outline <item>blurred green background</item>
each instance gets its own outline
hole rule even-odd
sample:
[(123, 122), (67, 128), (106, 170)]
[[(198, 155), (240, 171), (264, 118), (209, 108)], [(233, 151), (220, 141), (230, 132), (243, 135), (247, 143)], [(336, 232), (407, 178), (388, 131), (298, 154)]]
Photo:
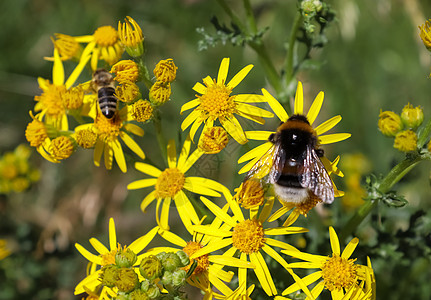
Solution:
[[(173, 58), (178, 68), (177, 78), (173, 85), (172, 100), (162, 108), (162, 120), (166, 138), (178, 139), (180, 122), (185, 118), (179, 115), (181, 105), (194, 98), (193, 85), (207, 75), (215, 76), (222, 58), (231, 57), (230, 78), (244, 66), (251, 63), (256, 66), (235, 91), (239, 93), (260, 93), (261, 87), (269, 88), (256, 55), (251, 49), (220, 44), (199, 53), (197, 43), (202, 37), (195, 29), (203, 26), (208, 33), (215, 32), (209, 20), (215, 15), (227, 25), (230, 21), (215, 1), (184, 0), (148, 1), (99, 1), (5, 0), (0, 2), (0, 45), (0, 154), (11, 151), (18, 145), (26, 142), (24, 132), (30, 118), (28, 113), (34, 106), (33, 96), (41, 94), (36, 77), (51, 78), (52, 64), (42, 58), (52, 55), (53, 47), (50, 38), (55, 32), (74, 36), (92, 34), (98, 26), (111, 25), (116, 28), (118, 21), (129, 15), (139, 23), (144, 33), (147, 52), (146, 62), (151, 70), (160, 59)], [(312, 51), (312, 59), (321, 63), (320, 67), (299, 72), (297, 79), (303, 82), (307, 108), (320, 90), (325, 91), (325, 101), (318, 122), (338, 114), (344, 119), (332, 132), (351, 132), (352, 138), (324, 149), (330, 159), (348, 154), (362, 153), (370, 163), (370, 171), (376, 174), (385, 173), (404, 156), (392, 148), (393, 140), (383, 136), (376, 127), (380, 109), (398, 112), (409, 102), (424, 107), (425, 121), (431, 117), (431, 81), (430, 77), (431, 56), (420, 40), (418, 27), (431, 17), (430, 1), (406, 0), (392, 1), (386, 0), (328, 1), (337, 13), (337, 21), (326, 31), (329, 42), (323, 49)], [(130, 152), (127, 174), (122, 174), (115, 165), (111, 172), (92, 164), (92, 152), (80, 151), (61, 164), (55, 165), (45, 161), (35, 152), (30, 159), (41, 171), (41, 180), (25, 193), (0, 195), (0, 238), (6, 238), (14, 254), (0, 262), (0, 299), (74, 299), (73, 288), (85, 275), (86, 261), (74, 248), (75, 241), (90, 249), (89, 238), (94, 236), (107, 244), (108, 218), (114, 217), (120, 244), (127, 245), (155, 225), (153, 205), (145, 215), (139, 209), (139, 203), (150, 189), (127, 192), (126, 184), (143, 176), (133, 168), (133, 156)], [(297, 5), (296, 1), (259, 1), (251, 1), (260, 27), (271, 26), (263, 37), (275, 65), (282, 69), (288, 36)], [(365, 222), (381, 224), (381, 218), (385, 219), (390, 232), (408, 229), (410, 215), (420, 209), (427, 211), (430, 206), (429, 164), (421, 164), (400, 185), (401, 191), (410, 203), (406, 207), (388, 212), (383, 209)], [(246, 150), (231, 142), (224, 154), (203, 161), (191, 171), (219, 180), (230, 188), (236, 187), (243, 178), (234, 174), (238, 169), (236, 158)], [(397, 280), (403, 281), (395, 266), (385, 265), (383, 255), (375, 263), (384, 275), (377, 273), (378, 299), (406, 299), (402, 292), (387, 298)], [(140, 143), (148, 157), (162, 166), (152, 125), (146, 124), (146, 137)], [(431, 291), (425, 285), (427, 273), (419, 267), (431, 265), (428, 257), (414, 270), (421, 295), (431, 295)], [(341, 208), (341, 201), (335, 201), (330, 221), (337, 230), (351, 213)], [(365, 226), (358, 234), (371, 249), (379, 241)], [(243, 15), (240, 1), (229, 1), (239, 15)], [(346, 187), (340, 179), (337, 183), (341, 191)], [(402, 264), (403, 256), (390, 261)], [(274, 127), (275, 121), (264, 126), (269, 129)], [(73, 68), (73, 64), (66, 64), (66, 72)]]

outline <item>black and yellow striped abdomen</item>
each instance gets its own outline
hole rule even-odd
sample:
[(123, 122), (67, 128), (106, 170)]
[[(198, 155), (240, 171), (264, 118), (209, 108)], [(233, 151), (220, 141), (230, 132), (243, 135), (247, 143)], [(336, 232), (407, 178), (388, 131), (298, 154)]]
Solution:
[(107, 87), (103, 87), (99, 88), (98, 93), (98, 99), (99, 107), (102, 113), (105, 117), (109, 119), (113, 118), (117, 109), (117, 103), (118, 101), (116, 97), (114, 96), (115, 90), (114, 88), (110, 86), (105, 86)]

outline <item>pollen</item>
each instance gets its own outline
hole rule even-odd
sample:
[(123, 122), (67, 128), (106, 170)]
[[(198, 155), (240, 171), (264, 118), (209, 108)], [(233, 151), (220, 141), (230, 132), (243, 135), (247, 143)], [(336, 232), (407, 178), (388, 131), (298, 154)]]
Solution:
[(116, 29), (111, 26), (102, 26), (97, 29), (96, 30), (93, 35), (95, 41), (98, 46), (105, 47), (112, 46), (117, 42), (118, 38), (118, 33)]
[(263, 247), (265, 242), (264, 231), (261, 223), (257, 220), (252, 220), (248, 219), (241, 222), (237, 224), (234, 228), (232, 236), (233, 246), (242, 252), (248, 254), (257, 252)]
[(167, 59), (165, 60), (161, 60), (156, 66), (153, 72), (157, 79), (157, 81), (167, 82), (171, 82), (175, 80), (176, 76), (176, 72), (178, 68), (177, 68), (172, 59)]
[[(208, 270), (209, 266), (209, 261), (208, 254), (206, 254), (191, 260), (189, 264), (189, 265), (184, 268), (187, 272), (189, 270), (194, 261), (197, 261), (197, 265), (193, 273), (195, 275), (201, 274), (207, 270)], [(183, 249), (183, 250), (189, 257), (199, 250), (204, 247), (200, 244), (201, 243), (191, 241), (187, 243), (187, 244)]]
[(264, 190), (262, 184), (257, 180), (246, 180), (241, 186), (239, 191), (236, 196), (238, 201), (245, 209), (249, 209), (257, 206), (261, 206), (264, 202)]
[(83, 103), (84, 94), (84, 90), (80, 87), (74, 87), (64, 92), (63, 99), (63, 101), (65, 108), (70, 109), (77, 109), (81, 107)]
[(97, 134), (90, 129), (83, 129), (85, 130), (80, 130), (76, 132), (76, 138), (77, 144), (81, 147), (85, 149), (93, 148), (97, 140)]
[(306, 217), (308, 212), (313, 208), (320, 202), (321, 202), (321, 199), (317, 197), (317, 196), (310, 192), (310, 194), (307, 200), (296, 205), (296, 208), (300, 214), (304, 215)]
[(357, 260), (355, 259), (348, 259), (343, 258), (336, 254), (333, 254), (333, 256), (327, 259), (325, 263), (324, 262), (321, 268), (322, 272), (322, 277), (326, 288), (331, 291), (350, 288), (355, 282), (357, 276), (357, 272), (358, 266), (353, 263)]
[(176, 168), (166, 168), (158, 178), (155, 188), (157, 197), (160, 198), (165, 198), (169, 197), (173, 198), (183, 187), (185, 182), (185, 177), (183, 173)]
[(49, 150), (54, 158), (58, 160), (61, 160), (66, 159), (71, 156), (75, 149), (74, 140), (73, 142), (71, 138), (65, 136), (61, 136), (52, 140)]
[(101, 140), (105, 142), (112, 141), (113, 141), (117, 138), (120, 133), (120, 129), (122, 128), (123, 124), (120, 118), (117, 113), (112, 119), (108, 119), (99, 112), (97, 116), (94, 124), (95, 126), (96, 132)]
[(57, 117), (63, 115), (65, 112), (65, 108), (63, 103), (63, 99), (65, 92), (66, 94), (66, 89), (64, 85), (59, 85), (59, 86), (52, 84), (48, 83), (48, 88), (39, 96), (34, 97), (35, 101), (38, 101), (40, 105), (37, 110), (42, 110), (46, 111), (46, 114), (52, 116)]
[(122, 60), (113, 65), (111, 69), (111, 73), (115, 74), (115, 80), (120, 83), (126, 82), (128, 81), (135, 82), (138, 80), (139, 74), (139, 68), (136, 62), (135, 62), (131, 60)]
[(32, 119), (34, 120), (28, 124), (25, 133), (26, 138), (32, 147), (39, 147), (48, 137), (47, 130), (43, 122), (40, 121), (36, 119)]
[(234, 101), (234, 96), (230, 96), (231, 89), (222, 84), (217, 84), (214, 80), (214, 84), (207, 86), (207, 90), (204, 95), (198, 96), (201, 102), (199, 107), (202, 112), (202, 118), (205, 119), (209, 117), (210, 119), (214, 120), (218, 118), (222, 120), (233, 115), (236, 105)]
[(171, 93), (171, 87), (170, 83), (160, 82), (162, 81), (156, 81), (152, 86), (150, 89), (149, 96), (150, 99), (155, 105), (159, 105), (163, 104), (169, 100)]
[(117, 86), (115, 90), (115, 96), (121, 101), (126, 103), (130, 103), (139, 98), (141, 95), (139, 88), (134, 82), (130, 81), (126, 80), (128, 81), (123, 81), (122, 84)]
[(207, 154), (214, 154), (218, 153), (225, 148), (229, 140), (227, 132), (225, 131), (223, 127), (216, 126), (212, 127), (206, 129), (202, 134), (198, 144), (198, 147)]
[(150, 102), (146, 100), (139, 100), (133, 104), (132, 116), (136, 121), (141, 122), (145, 122), (152, 118), (153, 114), (153, 108)]

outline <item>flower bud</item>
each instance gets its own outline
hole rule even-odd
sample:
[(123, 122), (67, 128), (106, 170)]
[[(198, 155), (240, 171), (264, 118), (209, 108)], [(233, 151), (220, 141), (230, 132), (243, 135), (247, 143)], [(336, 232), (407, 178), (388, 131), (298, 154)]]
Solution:
[(422, 40), (427, 49), (431, 51), (431, 23), (428, 21), (426, 21), (424, 25), (418, 26), (420, 30), (420, 37)]
[(171, 252), (167, 253), (165, 258), (162, 260), (162, 264), (165, 271), (173, 272), (174, 271), (180, 267), (182, 267), (181, 261), (177, 254), (173, 253), (174, 252)]
[(160, 277), (162, 275), (163, 269), (161, 261), (155, 256), (154, 255), (150, 255), (150, 256), (144, 258), (141, 262), (139, 269), (140, 272), (143, 277), (149, 280), (153, 280)]
[(167, 82), (171, 82), (175, 80), (176, 76), (176, 72), (178, 68), (177, 68), (172, 59), (165, 59), (167, 60), (162, 60), (158, 63), (153, 71), (156, 77), (157, 81)]
[(136, 254), (130, 249), (128, 248), (125, 250), (119, 249), (121, 250), (117, 252), (115, 256), (115, 262), (118, 267), (131, 267), (136, 262), (137, 258)]
[(419, 106), (418, 106), (414, 108), (409, 102), (403, 109), (401, 113), (401, 119), (406, 127), (409, 128), (415, 129), (421, 125), (423, 121), (424, 117), (423, 111), (421, 107)]
[(108, 287), (114, 287), (116, 284), (117, 279), (117, 275), (118, 267), (115, 265), (105, 265), (101, 270), (100, 280), (102, 281), (102, 284)]
[(155, 299), (159, 297), (161, 293), (160, 290), (157, 285), (151, 285), (146, 293), (150, 299)]
[(142, 281), (141, 284), (141, 290), (145, 292), (147, 292), (150, 286), (151, 285), (149, 280), (147, 279), (146, 279)]
[(179, 251), (177, 251), (176, 254), (179, 258), (181, 262), (181, 266), (179, 267), (184, 267), (188, 265), (190, 262), (189, 256), (183, 251), (181, 250)]
[(173, 272), (173, 276), (172, 281), (173, 286), (178, 287), (184, 285), (185, 281), (186, 281), (186, 277), (187, 273), (185, 270), (181, 269), (180, 269)]
[(394, 148), (400, 151), (405, 152), (415, 151), (417, 148), (417, 136), (415, 132), (411, 130), (404, 130), (406, 131), (399, 132), (395, 137), (394, 144)]
[[(129, 294), (129, 299), (132, 300), (148, 300), (152, 299), (147, 295), (147, 293), (139, 289), (137, 289), (133, 291)], [(118, 300), (118, 297), (117, 298)]]
[(125, 292), (129, 292), (133, 291), (137, 286), (138, 288), (139, 282), (138, 276), (136, 273), (133, 268), (123, 268), (125, 267), (117, 269), (117, 275), (116, 273), (117, 279), (116, 284), (115, 284), (119, 291)]
[(161, 282), (165, 285), (172, 285), (173, 279), (173, 273), (169, 271), (165, 271), (161, 279)]
[(400, 116), (393, 112), (389, 111), (383, 111), (385, 112), (380, 112), (379, 116), (378, 127), (379, 129), (384, 135), (389, 136), (394, 136), (400, 131), (403, 129), (403, 124), (401, 120)]

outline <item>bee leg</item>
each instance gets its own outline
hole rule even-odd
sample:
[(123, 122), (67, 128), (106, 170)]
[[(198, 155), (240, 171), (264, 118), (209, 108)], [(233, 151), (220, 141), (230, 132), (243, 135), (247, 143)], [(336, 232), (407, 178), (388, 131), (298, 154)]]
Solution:
[(322, 149), (315, 149), (315, 151), (318, 157), (323, 157), (324, 155), (324, 150)]
[(269, 136), (268, 141), (269, 141), (273, 143), (275, 143), (275, 134), (273, 133)]

